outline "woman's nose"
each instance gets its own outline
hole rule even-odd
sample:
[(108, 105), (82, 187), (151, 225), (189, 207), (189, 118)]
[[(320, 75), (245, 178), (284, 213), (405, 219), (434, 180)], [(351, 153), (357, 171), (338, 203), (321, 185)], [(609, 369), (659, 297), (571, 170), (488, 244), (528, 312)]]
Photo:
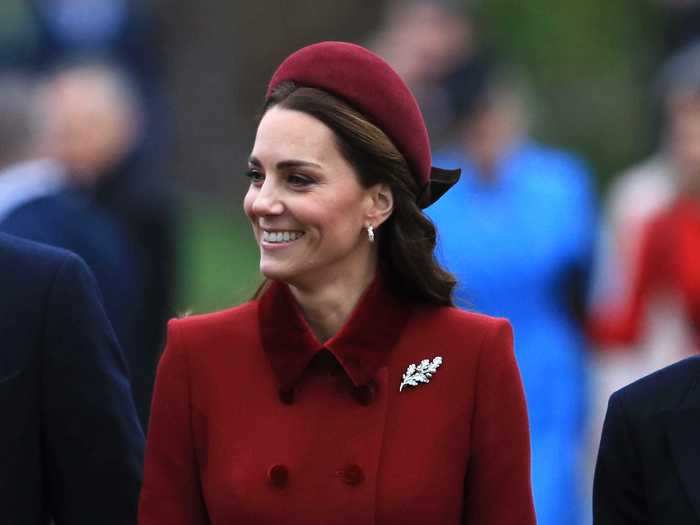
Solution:
[(252, 207), (252, 211), (257, 215), (279, 215), (285, 210), (279, 194), (272, 181), (266, 180), (259, 189), (253, 200)]

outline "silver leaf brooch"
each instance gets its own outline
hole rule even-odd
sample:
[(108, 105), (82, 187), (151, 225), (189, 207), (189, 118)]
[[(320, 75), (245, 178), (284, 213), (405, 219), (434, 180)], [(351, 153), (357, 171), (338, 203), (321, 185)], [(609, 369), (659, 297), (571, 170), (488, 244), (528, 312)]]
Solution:
[(429, 383), (430, 379), (436, 372), (443, 362), (443, 358), (440, 355), (433, 358), (432, 362), (428, 359), (423, 359), (418, 365), (414, 364), (410, 364), (402, 377), (402, 381), (399, 390), (401, 392), (405, 386), (417, 386), (423, 383)]

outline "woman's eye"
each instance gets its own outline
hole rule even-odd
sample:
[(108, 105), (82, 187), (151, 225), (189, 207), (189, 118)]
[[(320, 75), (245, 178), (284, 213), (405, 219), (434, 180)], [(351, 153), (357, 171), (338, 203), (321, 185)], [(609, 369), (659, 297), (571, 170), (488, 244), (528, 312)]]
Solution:
[(305, 187), (311, 185), (314, 181), (310, 178), (305, 176), (294, 174), (288, 176), (287, 180), (290, 185), (296, 187)]
[(249, 170), (245, 172), (245, 176), (249, 178), (251, 184), (259, 184), (263, 182), (264, 180), (264, 176), (261, 172), (254, 170)]

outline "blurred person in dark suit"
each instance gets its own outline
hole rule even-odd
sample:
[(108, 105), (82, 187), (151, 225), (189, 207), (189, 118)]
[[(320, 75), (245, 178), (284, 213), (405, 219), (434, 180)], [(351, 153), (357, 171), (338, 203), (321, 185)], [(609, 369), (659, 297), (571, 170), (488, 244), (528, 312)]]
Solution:
[(700, 408), (700, 357), (692, 357), (647, 376), (616, 392), (610, 399), (602, 435), (596, 468), (593, 492), (593, 513), (595, 525), (695, 525), (700, 523)]
[(136, 505), (141, 482), (144, 437), (137, 418), (127, 378), (127, 367), (101, 303), (94, 279), (82, 259), (68, 252), (0, 233), (0, 332), (4, 336), (0, 352), (0, 411), (2, 418), (0, 437), (0, 522), (15, 525), (45, 525), (52, 522), (58, 525), (124, 525), (136, 523)]
[[(41, 155), (44, 127), (44, 117), (35, 85), (28, 79), (15, 76), (5, 76), (0, 79), (0, 206), (0, 231), (73, 251), (82, 257), (96, 276), (108, 316), (133, 368), (134, 362), (134, 350), (142, 337), (141, 320), (143, 278), (125, 232), (104, 213), (82, 196), (70, 189), (64, 167), (59, 163)], [(136, 382), (135, 391), (138, 399), (139, 388)]]
[(176, 252), (175, 207), (172, 193), (142, 154), (143, 115), (138, 94), (125, 76), (110, 64), (87, 62), (68, 66), (58, 71), (50, 80), (47, 92), (49, 153), (68, 167), (68, 175), (73, 185), (96, 202), (100, 209), (109, 214), (126, 232), (144, 278), (142, 324), (136, 371), (145, 392), (136, 400), (142, 419), (146, 424), (157, 356), (161, 349), (167, 320), (173, 314), (176, 283)]
[(164, 100), (162, 86), (162, 50), (158, 20), (158, 3), (136, 0), (101, 0), (97, 2), (81, 0), (26, 0), (30, 15), (34, 39), (32, 51), (25, 60), (26, 65), (39, 72), (50, 71), (67, 62), (86, 59), (97, 59), (109, 61), (117, 65), (134, 84), (139, 96), (144, 100), (145, 126), (148, 131), (142, 137), (149, 156), (160, 157), (168, 132), (166, 121), (168, 112)]

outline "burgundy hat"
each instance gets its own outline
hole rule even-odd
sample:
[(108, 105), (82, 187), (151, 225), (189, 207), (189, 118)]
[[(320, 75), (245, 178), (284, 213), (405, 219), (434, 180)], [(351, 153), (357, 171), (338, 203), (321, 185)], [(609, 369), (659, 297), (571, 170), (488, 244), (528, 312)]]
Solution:
[(275, 72), (268, 86), (267, 98), (281, 82), (292, 81), (303, 86), (321, 89), (344, 99), (386, 133), (407, 161), (422, 190), (418, 198), (419, 205), (424, 208), (433, 203), (459, 179), (460, 170), (447, 170), (431, 167), (431, 151), (427, 129), (421, 112), (415, 98), (401, 78), (383, 59), (361, 46), (349, 43), (328, 41), (315, 44), (300, 49), (285, 59)]

